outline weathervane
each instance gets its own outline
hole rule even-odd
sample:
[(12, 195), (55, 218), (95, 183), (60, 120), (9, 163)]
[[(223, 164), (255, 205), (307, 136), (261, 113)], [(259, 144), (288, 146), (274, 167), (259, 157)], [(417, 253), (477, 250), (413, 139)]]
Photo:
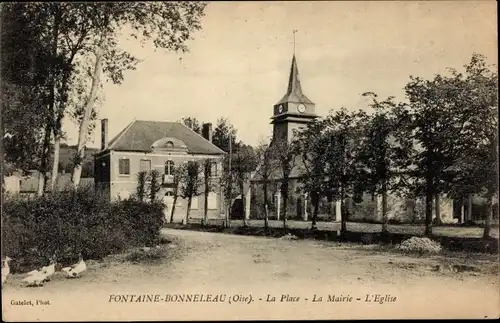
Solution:
[(293, 53), (295, 56), (295, 53), (296, 39), (295, 34), (299, 31), (295, 29), (294, 29), (293, 32)]

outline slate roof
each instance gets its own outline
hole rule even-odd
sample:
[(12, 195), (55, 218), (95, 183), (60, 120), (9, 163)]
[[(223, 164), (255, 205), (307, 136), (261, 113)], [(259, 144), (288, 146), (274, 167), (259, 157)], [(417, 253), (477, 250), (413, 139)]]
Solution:
[(134, 120), (115, 137), (109, 143), (108, 150), (127, 151), (151, 152), (151, 145), (158, 140), (167, 137), (171, 137), (176, 138), (183, 142), (187, 147), (190, 154), (225, 154), (225, 152), (180, 122), (148, 121)]
[(277, 104), (289, 102), (303, 103), (310, 104), (315, 104), (303, 94), (300, 81), (299, 76), (298, 68), (295, 56), (294, 54), (292, 61), (288, 85), (287, 92), (283, 97)]

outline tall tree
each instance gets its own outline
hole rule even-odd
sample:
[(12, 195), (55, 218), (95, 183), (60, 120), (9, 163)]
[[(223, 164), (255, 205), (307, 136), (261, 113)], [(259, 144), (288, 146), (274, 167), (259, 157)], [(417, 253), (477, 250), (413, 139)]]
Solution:
[(13, 166), (24, 171), (36, 169), (45, 174), (50, 145), (50, 132), (45, 131), (47, 120), (50, 116), (47, 108), (50, 102), (49, 81), (49, 76), (54, 59), (47, 44), (44, 40), (43, 32), (37, 23), (41, 19), (35, 19), (26, 9), (24, 3), (9, 3), (2, 4), (1, 17), (1, 71), (2, 76), (1, 89), (2, 119), (4, 130), (2, 134), (4, 138), (3, 146), (4, 150), (3, 160)]
[[(200, 20), (204, 12), (205, 4), (198, 2), (115, 2), (113, 3), (102, 3), (86, 4), (82, 13), (91, 21), (93, 40), (89, 45), (88, 53), (95, 57), (92, 74), (92, 85), (83, 112), (80, 128), (77, 152), (80, 157), (80, 162), (83, 157), (86, 141), (86, 134), (93, 107), (95, 101), (102, 71), (115, 83), (123, 82), (123, 72), (128, 69), (134, 69), (138, 60), (129, 53), (119, 48), (117, 39), (124, 26), (131, 26), (132, 36), (143, 41), (152, 40), (155, 47), (176, 51), (184, 52), (188, 50), (185, 43), (191, 37), (193, 32), (201, 28)], [(78, 187), (81, 171), (81, 163), (76, 162), (72, 179), (74, 186)]]
[(262, 140), (258, 145), (255, 150), (256, 157), (258, 164), (256, 171), (256, 175), (261, 183), (263, 191), (264, 199), (263, 203), (264, 209), (258, 211), (265, 212), (265, 225), (266, 231), (268, 228), (268, 217), (267, 209), (269, 204), (268, 197), (269, 193), (268, 192), (269, 183), (270, 183), (277, 169), (277, 164), (274, 158), (273, 151), (269, 143), (269, 142)]
[(218, 175), (212, 173), (213, 167), (212, 167), (216, 162), (209, 158), (208, 158), (202, 161), (203, 168), (203, 178), (204, 190), (203, 188), (204, 196), (204, 214), (203, 218), (202, 225), (206, 225), (208, 222), (208, 201), (209, 193), (213, 191), (212, 184), (213, 178), (214, 178)]
[(231, 141), (232, 149), (237, 149), (238, 145), (236, 139), (237, 131), (227, 118), (219, 118), (214, 129), (213, 134), (213, 144), (221, 149), (226, 152), (229, 152), (230, 142)]
[(224, 204), (226, 209), (224, 213), (225, 213), (225, 226), (230, 228), (230, 221), (231, 209), (233, 200), (237, 197), (238, 190), (237, 190), (234, 172), (232, 170), (232, 154), (224, 155), (223, 164), (223, 170), (222, 174), (220, 178), (220, 185), (222, 189), (224, 200)]
[(297, 161), (296, 154), (296, 150), (293, 141), (279, 140), (273, 140), (272, 145), (273, 154), (276, 159), (279, 166), (280, 172), (280, 193), (282, 197), (283, 201), (283, 205), (281, 213), (283, 224), (284, 229), (286, 229), (288, 200), (290, 192), (290, 178)]
[(201, 175), (203, 171), (202, 165), (197, 161), (188, 161), (187, 165), (180, 181), (180, 195), (183, 199), (187, 199), (186, 218), (185, 224), (189, 224), (189, 217), (192, 204), (192, 199), (202, 194), (203, 180)]
[(365, 170), (358, 157), (363, 135), (362, 136), (363, 121), (366, 117), (366, 113), (362, 111), (350, 112), (343, 108), (329, 115), (325, 119), (326, 128), (325, 133), (326, 138), (325, 142), (328, 146), (326, 155), (327, 180), (325, 192), (330, 199), (335, 200), (340, 200), (341, 204), (341, 232), (347, 232), (347, 222), (349, 209), (346, 206), (346, 198), (358, 200), (362, 194), (364, 186), (361, 180), (365, 176)]
[(312, 221), (311, 229), (316, 229), (316, 223), (319, 210), (319, 202), (325, 191), (325, 184), (327, 179), (326, 164), (327, 150), (329, 146), (327, 141), (328, 137), (324, 135), (325, 133), (325, 124), (323, 120), (317, 120), (307, 125), (306, 129), (299, 133), (295, 143), (295, 147), (297, 154), (301, 158), (303, 167), (300, 180), (303, 186), (303, 190), (310, 196), (313, 208)]
[[(234, 174), (236, 182), (240, 192), (242, 201), (242, 208), (244, 213), (246, 209), (245, 188), (245, 184), (250, 186), (249, 180), (252, 172), (256, 169), (257, 165), (257, 159), (254, 151), (252, 147), (244, 145), (239, 147), (233, 157), (232, 164), (232, 173)], [(247, 214), (243, 214), (243, 223), (245, 227), (247, 225), (246, 220), (246, 215)]]
[(366, 178), (362, 177), (360, 178), (372, 196), (382, 196), (382, 232), (387, 233), (387, 217), (388, 203), (387, 198), (389, 191), (397, 191), (398, 177), (398, 168), (402, 163), (401, 159), (406, 159), (405, 149), (399, 144), (397, 135), (395, 136), (396, 129), (400, 126), (398, 122), (398, 113), (400, 106), (395, 102), (393, 96), (381, 101), (377, 99), (377, 95), (371, 92), (367, 92), (362, 95), (372, 99), (370, 106), (375, 111), (373, 115), (367, 116), (366, 123), (363, 127), (365, 132), (359, 156), (361, 162), (365, 169)]
[(173, 177), (173, 200), (170, 213), (170, 223), (172, 223), (174, 219), (175, 211), (178, 198), (180, 194), (180, 189), (181, 181), (182, 181), (187, 170), (186, 171), (187, 164), (181, 164), (173, 169), (172, 173)]

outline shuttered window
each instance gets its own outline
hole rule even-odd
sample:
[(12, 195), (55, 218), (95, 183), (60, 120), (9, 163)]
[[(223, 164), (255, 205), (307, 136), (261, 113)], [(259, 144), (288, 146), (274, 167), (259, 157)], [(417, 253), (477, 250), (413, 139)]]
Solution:
[(130, 160), (126, 158), (122, 158), (120, 159), (119, 160), (119, 174), (122, 175), (130, 175)]

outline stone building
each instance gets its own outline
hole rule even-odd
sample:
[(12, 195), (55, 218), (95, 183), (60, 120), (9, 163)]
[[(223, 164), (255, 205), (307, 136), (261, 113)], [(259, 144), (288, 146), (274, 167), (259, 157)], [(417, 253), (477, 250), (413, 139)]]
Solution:
[[(208, 218), (223, 218), (224, 207), (219, 179), (222, 171), (222, 160), (225, 153), (212, 143), (212, 127), (210, 123), (203, 125), (203, 137), (180, 122), (142, 121), (134, 120), (113, 139), (108, 142), (108, 119), (103, 119), (101, 123), (101, 150), (94, 156), (95, 176), (95, 182), (96, 188), (104, 192), (110, 199), (127, 198), (136, 193), (138, 181), (136, 176), (143, 171), (150, 172), (156, 169), (161, 175), (161, 188), (158, 194), (164, 202), (166, 207), (165, 215), (168, 219), (172, 208), (174, 187), (174, 170), (181, 165), (193, 161), (202, 162), (207, 159), (211, 161), (210, 179), (211, 187), (207, 200)], [(192, 218), (201, 218), (204, 214), (204, 194), (193, 198), (190, 214)], [(181, 222), (186, 216), (187, 201), (179, 197), (176, 204), (174, 218), (174, 222)], [(204, 176), (202, 171), (199, 176)]]

